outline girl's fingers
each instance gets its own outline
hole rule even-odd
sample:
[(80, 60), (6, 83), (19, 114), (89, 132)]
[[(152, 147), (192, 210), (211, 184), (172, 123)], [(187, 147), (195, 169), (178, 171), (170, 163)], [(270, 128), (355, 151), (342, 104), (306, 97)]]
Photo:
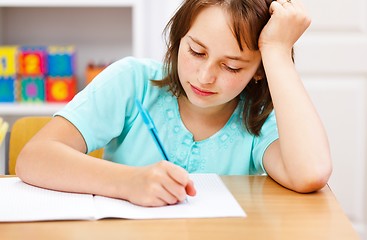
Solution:
[(270, 3), (269, 11), (271, 15), (277, 10), (281, 9), (282, 7), (281, 3), (280, 3), (276, 1), (272, 1), (271, 5)]
[(292, 2), (287, 0), (277, 0), (277, 1), (282, 7), (286, 7), (292, 4)]
[(290, 0), (292, 1), (286, 0), (278, 0), (272, 2), (269, 8), (270, 14), (272, 14), (275, 12), (273, 11), (280, 10), (297, 9), (301, 10), (302, 12), (304, 9), (304, 5), (303, 7), (302, 3), (297, 0)]
[[(190, 195), (190, 196), (194, 196), (196, 192), (193, 182), (189, 179), (189, 175), (187, 171), (180, 167), (171, 163), (169, 164), (172, 164), (171, 167), (168, 172), (169, 176), (179, 184), (185, 189), (186, 189), (186, 194)], [(181, 194), (183, 193), (177, 193), (180, 195), (176, 195), (179, 199), (183, 200)]]
[(196, 192), (192, 182), (189, 178), (188, 173), (182, 168), (167, 161), (162, 161), (155, 164), (145, 167), (137, 169), (141, 174), (136, 175), (137, 184), (134, 184), (138, 187), (132, 188), (132, 192), (134, 192), (129, 200), (134, 203), (145, 206), (159, 206), (175, 204), (184, 200), (188, 194), (193, 196)]
[[(181, 185), (183, 184), (179, 183), (174, 179), (170, 178), (170, 176), (169, 175), (165, 181), (162, 181), (162, 186), (164, 189), (169, 195), (168, 197), (165, 193), (163, 197), (159, 196), (163, 199), (169, 204), (173, 204), (184, 200), (186, 197), (186, 185)], [(174, 199), (171, 198), (173, 197)]]
[(162, 187), (161, 191), (157, 194), (157, 198), (163, 202), (162, 206), (163, 205), (170, 205), (175, 204), (185, 199), (185, 196), (182, 200), (177, 198), (173, 193), (170, 192), (173, 190), (169, 190), (165, 187), (167, 186), (160, 186)]
[(194, 186), (194, 184), (192, 180), (191, 179), (187, 185), (185, 190), (186, 190), (187, 195), (191, 196), (195, 196), (196, 194), (196, 190)]
[(187, 171), (180, 167), (170, 162), (165, 161), (168, 175), (178, 183), (184, 186), (186, 186), (189, 180), (189, 177)]

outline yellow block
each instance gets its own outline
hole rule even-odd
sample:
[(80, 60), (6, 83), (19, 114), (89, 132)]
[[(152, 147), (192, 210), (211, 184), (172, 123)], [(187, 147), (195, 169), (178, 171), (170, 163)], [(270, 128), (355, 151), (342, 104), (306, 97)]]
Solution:
[(16, 74), (16, 67), (18, 47), (16, 46), (0, 46), (0, 76), (12, 76)]
[(3, 121), (2, 117), (1, 119), (0, 117), (0, 146), (1, 144), (4, 139), (7, 132), (9, 126), (7, 122)]

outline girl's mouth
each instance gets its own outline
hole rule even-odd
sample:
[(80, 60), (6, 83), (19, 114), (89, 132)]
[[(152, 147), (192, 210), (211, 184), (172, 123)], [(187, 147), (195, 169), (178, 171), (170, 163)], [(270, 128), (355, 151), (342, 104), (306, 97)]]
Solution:
[(210, 96), (216, 93), (214, 92), (213, 92), (206, 90), (200, 89), (190, 84), (192, 91), (196, 94), (202, 96)]

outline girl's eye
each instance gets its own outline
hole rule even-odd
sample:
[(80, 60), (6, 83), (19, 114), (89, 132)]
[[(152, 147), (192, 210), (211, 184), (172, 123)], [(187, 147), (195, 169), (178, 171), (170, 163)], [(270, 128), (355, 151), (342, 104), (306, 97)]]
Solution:
[(235, 73), (237, 73), (242, 69), (238, 68), (233, 68), (226, 65), (224, 65), (224, 68), (229, 71)]
[(191, 48), (189, 48), (189, 52), (194, 56), (201, 57), (205, 56), (205, 53), (200, 53), (195, 51)]

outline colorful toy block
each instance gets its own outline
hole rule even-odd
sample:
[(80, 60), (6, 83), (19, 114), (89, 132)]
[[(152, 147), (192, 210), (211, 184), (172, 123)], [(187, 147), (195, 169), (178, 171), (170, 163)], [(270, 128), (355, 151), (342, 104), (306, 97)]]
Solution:
[(16, 100), (15, 93), (15, 79), (12, 77), (4, 77), (0, 76), (0, 102), (13, 102)]
[(0, 76), (15, 76), (16, 74), (16, 59), (18, 48), (15, 46), (0, 46)]
[(38, 77), (34, 77), (28, 76), (30, 77), (22, 77), (20, 80), (20, 101), (23, 102), (44, 102), (45, 100), (45, 82), (44, 78), (39, 76)]
[(37, 76), (41, 75), (43, 76), (47, 74), (47, 48), (43, 47), (24, 46), (19, 49), (19, 74), (23, 76)]
[(69, 77), (75, 75), (75, 48), (72, 46), (50, 46), (48, 49), (48, 75), (51, 77)]
[(46, 98), (47, 102), (67, 102), (71, 100), (75, 95), (77, 90), (77, 86), (76, 79), (73, 77), (66, 77), (62, 78), (48, 77), (46, 80)]
[(66, 102), (71, 100), (75, 95), (77, 91), (77, 82), (75, 76), (75, 50), (74, 46), (8, 46), (0, 46), (0, 102), (12, 102), (16, 101), (25, 102), (42, 102), (46, 101), (53, 102)]

